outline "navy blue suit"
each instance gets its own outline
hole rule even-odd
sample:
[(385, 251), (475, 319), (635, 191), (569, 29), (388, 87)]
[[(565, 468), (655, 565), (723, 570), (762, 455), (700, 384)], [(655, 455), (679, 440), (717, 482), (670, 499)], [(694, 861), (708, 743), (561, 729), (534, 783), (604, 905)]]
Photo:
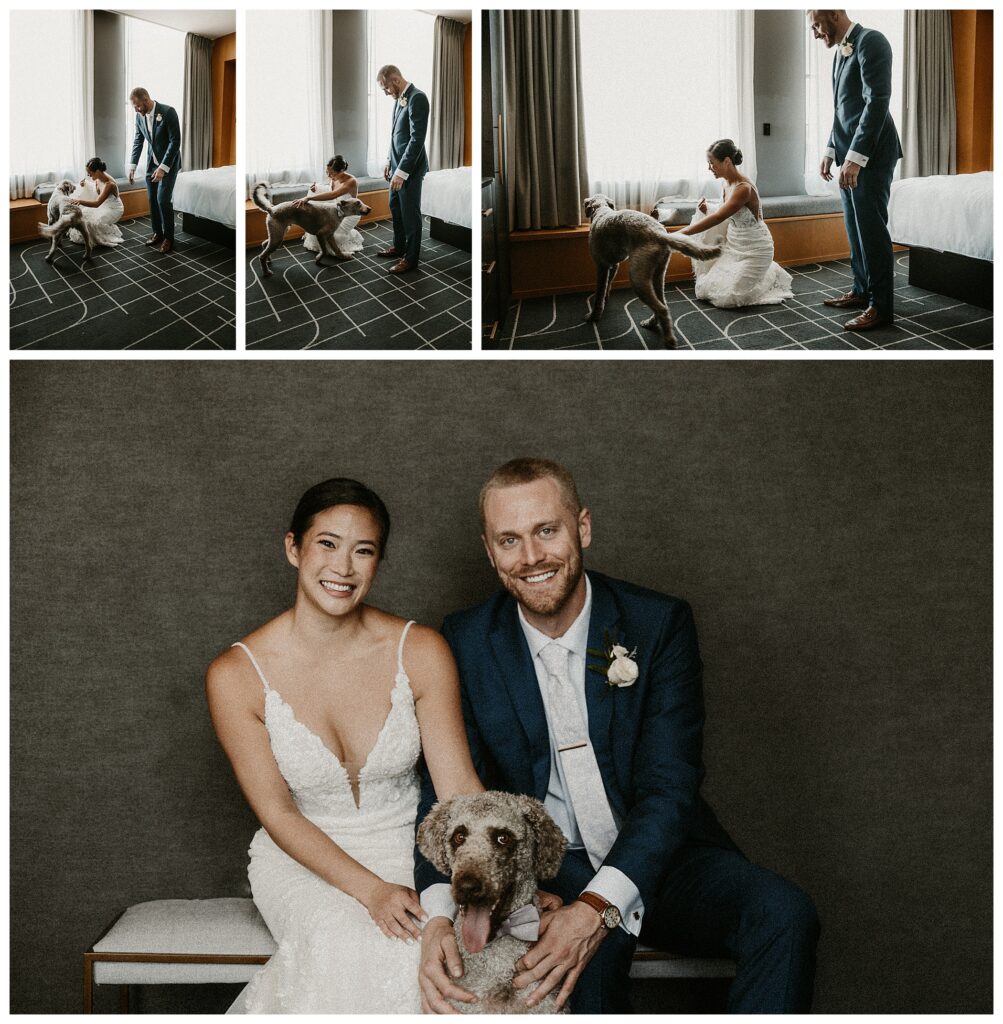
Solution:
[[(643, 939), (682, 952), (735, 956), (740, 972), (731, 990), (733, 1010), (808, 1010), (811, 999), (817, 919), (809, 899), (790, 883), (749, 863), (736, 847), (701, 796), (703, 708), (701, 664), (692, 612), (686, 602), (590, 572), (592, 603), (588, 648), (601, 651), (615, 642), (637, 652), (638, 678), (630, 688), (609, 687), (604, 675), (589, 669), (585, 682), (589, 733), (610, 805), (622, 828), (604, 863), (619, 869), (636, 884), (645, 907)], [(442, 631), (459, 665), (464, 720), (475, 766), (485, 786), (545, 799), (551, 763), (545, 711), (514, 599), (503, 591), (477, 607), (447, 617)], [(622, 928), (610, 933), (578, 982), (571, 1001), (572, 1012), (623, 1012), (629, 1010), (626, 980), (636, 939)], [(570, 903), (595, 875), (584, 853), (570, 851), (550, 889)], [(419, 892), (444, 878), (417, 853), (415, 881)], [(418, 817), (422, 820), (436, 798), (426, 771)]]
[(409, 262), (416, 265), (419, 261), (423, 226), (421, 211), (421, 195), (423, 179), (429, 168), (425, 145), (429, 115), (429, 101), (425, 94), (410, 83), (402, 97), (407, 106), (395, 105), (391, 141), (388, 157), (391, 181), (397, 168), (409, 175), (400, 189), (389, 193), (389, 205), (392, 217), (394, 234), (394, 247)]
[[(138, 165), (144, 141), (147, 145), (148, 160), (145, 174), (152, 226), (155, 233), (173, 242), (175, 223), (174, 219), (173, 192), (182, 161), (179, 119), (175, 109), (157, 101), (155, 108), (152, 135), (147, 127), (145, 115), (137, 113), (134, 140), (131, 157), (132, 164)], [(159, 182), (154, 182), (152, 176), (161, 164), (165, 164), (170, 168)]]
[(853, 291), (881, 313), (892, 315), (894, 303), (894, 258), (888, 226), (888, 204), (895, 165), (902, 155), (899, 137), (889, 110), (892, 76), (892, 51), (887, 40), (881, 33), (856, 25), (847, 39), (854, 49), (848, 58), (838, 52), (833, 66), (834, 120), (828, 148), (835, 151), (835, 164), (840, 167), (851, 152), (867, 158), (867, 164), (861, 169), (856, 188), (841, 190), (854, 279)]

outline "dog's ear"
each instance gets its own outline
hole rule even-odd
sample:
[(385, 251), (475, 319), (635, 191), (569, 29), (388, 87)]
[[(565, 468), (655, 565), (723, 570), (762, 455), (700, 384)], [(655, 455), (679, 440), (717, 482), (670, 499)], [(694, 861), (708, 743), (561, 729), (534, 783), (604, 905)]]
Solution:
[(450, 874), (448, 831), (451, 800), (435, 804), (423, 820), (417, 832), (417, 845), (419, 850), (440, 873)]
[(535, 852), (533, 869), (538, 879), (545, 880), (556, 876), (563, 860), (567, 843), (566, 839), (540, 801), (524, 795), (516, 796), (519, 803), (521, 812), (528, 823), (535, 840)]

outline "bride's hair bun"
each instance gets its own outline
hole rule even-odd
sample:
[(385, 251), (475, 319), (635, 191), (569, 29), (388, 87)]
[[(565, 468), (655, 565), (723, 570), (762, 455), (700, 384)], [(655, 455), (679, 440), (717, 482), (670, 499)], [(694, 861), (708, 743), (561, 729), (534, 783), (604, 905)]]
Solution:
[(348, 162), (339, 154), (329, 161), (328, 165), (335, 173), (339, 173), (348, 169)]
[(98, 157), (94, 157), (87, 162), (86, 166), (86, 170), (90, 172), (96, 171), (105, 172), (107, 168), (107, 164)]
[(741, 165), (743, 158), (742, 152), (731, 139), (721, 139), (712, 144), (708, 149), (708, 153), (718, 160), (722, 161), (727, 158), (731, 159), (733, 165), (737, 166)]

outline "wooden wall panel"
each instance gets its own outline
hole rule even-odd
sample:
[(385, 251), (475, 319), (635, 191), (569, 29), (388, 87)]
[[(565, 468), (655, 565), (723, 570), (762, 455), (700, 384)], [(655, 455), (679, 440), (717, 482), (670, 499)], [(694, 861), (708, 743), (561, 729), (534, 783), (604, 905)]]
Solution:
[(472, 24), (467, 24), (464, 41), (464, 128), (465, 132), (464, 143), (464, 166), (472, 166), (472, 146), (473, 142), (472, 111), (473, 90), (472, 85)]
[(214, 40), (212, 52), (212, 114), (213, 118), (212, 141), (212, 165), (216, 167), (234, 165), (236, 161), (236, 34), (232, 33)]
[(951, 13), (954, 58), (957, 125), (957, 172), (969, 173), (993, 169), (993, 10), (958, 10)]
[[(536, 232), (513, 232), (510, 236), (512, 294), (516, 299), (563, 293), (589, 292), (595, 288), (596, 272), (588, 250), (588, 226), (575, 229), (559, 229)], [(807, 217), (778, 218), (768, 221), (774, 239), (777, 262), (789, 266), (801, 265), (849, 257), (849, 249), (842, 213)], [(673, 252), (666, 278), (667, 282), (693, 279), (689, 258)], [(630, 286), (626, 262), (620, 266), (614, 281), (614, 288)]]

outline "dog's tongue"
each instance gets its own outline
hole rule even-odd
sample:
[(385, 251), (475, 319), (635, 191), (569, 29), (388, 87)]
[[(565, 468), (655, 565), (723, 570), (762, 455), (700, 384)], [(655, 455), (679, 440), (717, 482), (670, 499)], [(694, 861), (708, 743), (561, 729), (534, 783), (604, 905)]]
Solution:
[(491, 919), (491, 912), (489, 907), (483, 906), (469, 906), (465, 908), (462, 930), (463, 941), (468, 953), (478, 953), (486, 946), (490, 935)]

